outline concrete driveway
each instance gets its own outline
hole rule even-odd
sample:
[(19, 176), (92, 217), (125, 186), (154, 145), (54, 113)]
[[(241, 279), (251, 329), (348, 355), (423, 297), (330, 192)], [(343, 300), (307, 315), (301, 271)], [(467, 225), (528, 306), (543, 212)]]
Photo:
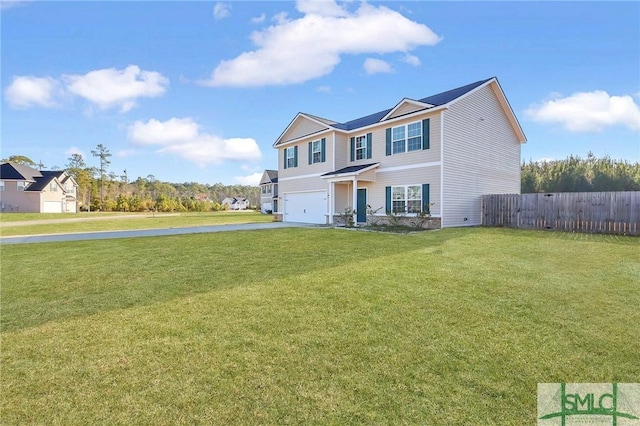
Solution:
[(92, 232), (22, 236), (0, 237), (0, 245), (16, 244), (73, 241), (145, 237), (219, 232), (243, 230), (251, 230), (272, 229), (296, 227), (315, 227), (319, 225), (301, 223), (281, 222), (272, 222), (268, 223), (253, 223), (221, 225), (177, 228), (132, 230)]

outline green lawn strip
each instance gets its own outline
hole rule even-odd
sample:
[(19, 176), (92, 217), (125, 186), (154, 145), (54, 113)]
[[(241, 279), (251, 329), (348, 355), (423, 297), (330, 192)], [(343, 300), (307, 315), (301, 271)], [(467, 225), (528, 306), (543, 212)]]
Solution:
[[(103, 258), (136, 275), (125, 287), (96, 270), (91, 281), (77, 282), (66, 290), (84, 301), (47, 317), (19, 311), (41, 311), (65, 304), (65, 291), (60, 291), (62, 272), (47, 285), (13, 281), (19, 269), (5, 266), (29, 252), (2, 247), (2, 282), (3, 320), (10, 310), (2, 341), (2, 417), (9, 424), (257, 424), (533, 424), (536, 416), (536, 391), (538, 382), (629, 382), (640, 376), (640, 344), (637, 338), (640, 268), (638, 239), (489, 229), (460, 229), (401, 235), (322, 229), (290, 229), (146, 239), (149, 244), (123, 239), (121, 247), (108, 242), (88, 242), (76, 252), (75, 244), (48, 245), (64, 256), (75, 252), (74, 261), (62, 262), (61, 269)], [(30, 277), (36, 264), (47, 265), (52, 259), (31, 262), (22, 275)], [(41, 295), (16, 309), (16, 303), (34, 293)], [(127, 260), (117, 256), (122, 250), (129, 253)]]
[(10, 222), (5, 224), (0, 230), (1, 236), (32, 235), (68, 233), (122, 230), (187, 227), (257, 222), (273, 222), (273, 216), (256, 213), (185, 213), (177, 215), (160, 215), (153, 217), (136, 215), (128, 219), (116, 218), (111, 220), (100, 217), (100, 220), (49, 224), (41, 224), (14, 226), (12, 227)]
[(0, 214), (0, 223), (7, 223), (19, 221), (31, 221), (57, 219), (72, 219), (97, 217), (120, 216), (126, 215), (135, 216), (150, 213), (133, 213), (111, 212), (90, 212), (68, 213), (10, 213), (4, 212)]

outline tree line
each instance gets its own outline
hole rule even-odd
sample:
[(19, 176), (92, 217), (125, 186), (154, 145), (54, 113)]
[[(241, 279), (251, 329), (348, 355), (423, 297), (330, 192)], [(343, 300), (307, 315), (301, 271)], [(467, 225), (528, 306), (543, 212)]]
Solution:
[[(77, 200), (81, 211), (127, 211), (134, 212), (155, 210), (162, 212), (217, 211), (225, 210), (228, 206), (221, 204), (226, 197), (246, 197), (250, 208), (258, 208), (260, 204), (260, 188), (255, 186), (241, 185), (225, 185), (219, 182), (211, 185), (192, 182), (178, 183), (163, 182), (150, 175), (131, 180), (126, 169), (119, 173), (109, 169), (111, 154), (107, 148), (101, 144), (91, 151), (97, 162), (97, 166), (89, 166), (82, 155), (78, 153), (72, 154), (64, 168), (75, 180), (78, 185)], [(2, 160), (25, 165), (42, 170), (46, 167), (41, 163), (36, 163), (26, 156), (14, 155)], [(61, 168), (51, 167), (53, 171)]]
[[(98, 165), (93, 167), (87, 165), (81, 154), (72, 154), (64, 168), (77, 181), (79, 207), (84, 210), (123, 211), (148, 211), (153, 209), (164, 212), (177, 211), (217, 211), (226, 209), (221, 203), (226, 197), (246, 197), (251, 208), (258, 208), (260, 203), (260, 188), (255, 186), (239, 185), (225, 185), (218, 183), (211, 185), (192, 182), (184, 183), (161, 182), (152, 175), (131, 180), (125, 168), (120, 174), (109, 170), (111, 153), (101, 144), (90, 152), (97, 159)], [(607, 156), (598, 159), (590, 151), (585, 159), (572, 155), (563, 160), (543, 161), (523, 163), (521, 167), (521, 193), (564, 192), (636, 191), (640, 191), (640, 162), (633, 163), (623, 160), (614, 160)], [(41, 169), (45, 166), (41, 163), (37, 164), (26, 156), (15, 155), (1, 161), (10, 161)]]
[(598, 158), (590, 151), (585, 159), (572, 155), (563, 160), (546, 161), (523, 163), (521, 173), (521, 193), (561, 192), (592, 192), (615, 191), (640, 191), (640, 162), (633, 163), (622, 160), (615, 160), (608, 157)]

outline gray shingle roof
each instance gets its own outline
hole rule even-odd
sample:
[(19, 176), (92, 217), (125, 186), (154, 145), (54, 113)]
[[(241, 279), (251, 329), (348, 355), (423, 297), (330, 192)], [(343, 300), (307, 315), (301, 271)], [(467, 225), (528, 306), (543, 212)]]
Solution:
[(13, 180), (20, 180), (33, 181), (37, 178), (42, 176), (41, 172), (25, 165), (9, 162), (0, 164), (0, 179)]
[[(491, 80), (493, 77), (488, 79), (482, 80), (463, 86), (440, 93), (420, 99), (419, 102), (433, 105), (434, 107), (443, 105), (448, 103), (467, 93)], [(334, 127), (342, 130), (349, 131), (368, 126), (377, 123), (390, 112), (394, 109), (392, 108), (359, 118), (343, 123), (336, 123), (331, 125)]]
[(369, 164), (368, 164), (352, 166), (345, 167), (341, 169), (323, 174), (320, 176), (329, 176), (342, 174), (353, 173), (357, 172), (375, 165), (379, 163), (371, 163)]

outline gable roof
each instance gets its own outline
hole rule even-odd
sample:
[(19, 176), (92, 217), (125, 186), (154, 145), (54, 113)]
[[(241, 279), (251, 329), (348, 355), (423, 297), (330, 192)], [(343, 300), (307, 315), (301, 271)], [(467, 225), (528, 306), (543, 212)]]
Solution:
[(42, 177), (36, 178), (35, 182), (28, 186), (25, 190), (26, 191), (39, 192), (46, 188), (49, 183), (54, 180), (57, 179), (65, 173), (62, 171), (41, 171)]
[(276, 170), (271, 170), (267, 169), (263, 174), (263, 178), (264, 178), (266, 174), (266, 179), (261, 180), (260, 184), (264, 184), (273, 183), (277, 182), (278, 175), (278, 171)]
[[(373, 125), (393, 118), (397, 118), (394, 113), (409, 102), (420, 109), (405, 113), (409, 114), (419, 111), (423, 111), (440, 107), (444, 107), (480, 87), (487, 84), (495, 82), (497, 89), (493, 88), (520, 141), (525, 142), (526, 138), (495, 76), (487, 79), (481, 80), (443, 92), (417, 100), (405, 98), (392, 108), (381, 111), (362, 117), (342, 123), (338, 123), (333, 121), (305, 113), (298, 113), (289, 125), (272, 146), (275, 146), (291, 141), (282, 141), (283, 137), (294, 124), (301, 119), (306, 119), (327, 127), (313, 133), (323, 132), (330, 129), (348, 132)], [(397, 116), (405, 115), (401, 113)], [(304, 137), (311, 136), (306, 134)]]
[(35, 178), (42, 177), (41, 172), (28, 166), (20, 164), (9, 162), (5, 162), (0, 165), (0, 179), (11, 180), (18, 180), (35, 181)]

